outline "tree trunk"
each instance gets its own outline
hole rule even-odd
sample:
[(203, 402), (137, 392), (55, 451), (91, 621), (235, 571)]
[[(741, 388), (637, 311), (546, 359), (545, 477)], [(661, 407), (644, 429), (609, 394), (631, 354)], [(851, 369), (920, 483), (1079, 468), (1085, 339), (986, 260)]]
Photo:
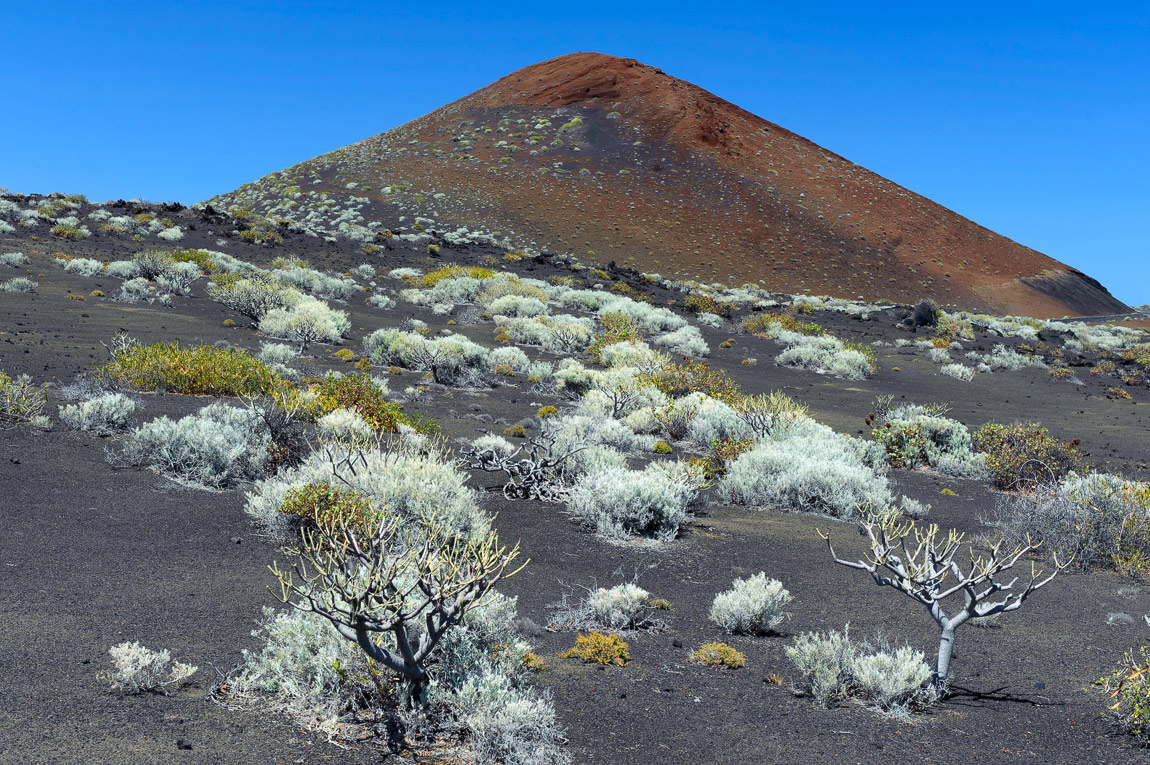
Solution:
[(953, 625), (947, 624), (942, 627), (935, 674), (932, 683), (936, 689), (945, 686), (949, 672), (949, 666), (952, 658), (955, 633), (956, 629)]

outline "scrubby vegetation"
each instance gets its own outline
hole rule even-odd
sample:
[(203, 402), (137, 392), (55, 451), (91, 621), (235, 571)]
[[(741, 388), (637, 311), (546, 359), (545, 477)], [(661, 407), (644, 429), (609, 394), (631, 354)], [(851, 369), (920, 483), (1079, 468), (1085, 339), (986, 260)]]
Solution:
[(145, 345), (121, 336), (113, 343), (111, 360), (98, 365), (95, 370), (97, 378), (109, 385), (144, 391), (164, 391), (189, 395), (240, 396), (271, 393), (278, 379), (266, 365), (240, 349), (205, 346), (182, 346), (178, 343)]
[(152, 421), (134, 430), (128, 435), (121, 452), (108, 455), (116, 462), (122, 461), (130, 465), (150, 467), (167, 476), (211, 488), (226, 488), (244, 480), (253, 480), (262, 476), (268, 464), (271, 435), (261, 417), (253, 410), (217, 403), (202, 408), (198, 413), (174, 421), (165, 416)]
[(726, 632), (751, 635), (768, 633), (783, 622), (785, 616), (782, 609), (794, 599), (778, 580), (768, 578), (763, 571), (751, 577), (734, 579), (732, 588), (716, 596), (710, 610), (709, 619)]
[(746, 663), (746, 655), (730, 646), (720, 642), (711, 642), (704, 644), (690, 655), (689, 661), (703, 664), (709, 666), (730, 669), (739, 669)]
[(606, 633), (596, 630), (586, 635), (582, 634), (577, 635), (574, 646), (560, 654), (560, 658), (577, 658), (592, 664), (625, 666), (630, 660), (629, 647), (625, 641), (615, 633)]
[(1085, 455), (1079, 447), (1078, 440), (1066, 441), (1051, 437), (1045, 428), (1035, 424), (1006, 426), (990, 423), (977, 430), (973, 435), (972, 443), (977, 450), (986, 454), (985, 464), (998, 488), (1008, 490), (1033, 489), (1041, 484), (1053, 484), (1072, 471), (1081, 471), (1085, 466)]
[(892, 648), (879, 641), (878, 645), (856, 643), (849, 636), (849, 625), (841, 632), (803, 633), (786, 650), (786, 654), (801, 675), (798, 688), (824, 706), (856, 696), (886, 712), (905, 715), (909, 708), (930, 705), (937, 697), (937, 693), (928, 687), (931, 673), (922, 653), (907, 646)]
[(145, 691), (166, 694), (184, 684), (197, 670), (196, 666), (172, 661), (169, 650), (153, 651), (136, 642), (125, 642), (112, 647), (109, 651), (115, 668), (104, 673), (103, 678), (110, 683), (112, 689), (129, 694), (138, 694)]

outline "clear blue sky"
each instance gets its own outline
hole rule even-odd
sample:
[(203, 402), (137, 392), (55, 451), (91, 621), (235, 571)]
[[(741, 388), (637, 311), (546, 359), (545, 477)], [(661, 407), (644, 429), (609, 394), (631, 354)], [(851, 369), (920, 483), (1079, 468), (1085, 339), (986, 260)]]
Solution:
[(1150, 3), (967, 3), (952, 12), (924, 2), (873, 9), (870, 3), (661, 4), (524, 2), (407, 5), (279, 1), (274, 3), (238, 2), (165, 3), (3, 2), (0, 13), (0, 184), (17, 191), (86, 193), (95, 199), (136, 197), (193, 202), (412, 119), (527, 64), (580, 49), (638, 58), (743, 106), (974, 220), (1095, 276), (1127, 303), (1150, 303)]

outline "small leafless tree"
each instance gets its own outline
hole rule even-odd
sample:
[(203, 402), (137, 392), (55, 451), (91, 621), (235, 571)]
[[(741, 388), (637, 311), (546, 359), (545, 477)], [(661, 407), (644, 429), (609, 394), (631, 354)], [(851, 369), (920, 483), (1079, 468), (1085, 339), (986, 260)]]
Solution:
[[(468, 541), (452, 535), (434, 518), (424, 519), (417, 541), (411, 541), (412, 532), (393, 516), (386, 516), (368, 530), (347, 519), (318, 518), (313, 527), (302, 530), (301, 541), (288, 550), (298, 559), (290, 571), (271, 566), (280, 584), (279, 598), (297, 609), (313, 612), (328, 619), (343, 637), (356, 643), (369, 657), (395, 673), (410, 686), (412, 700), (422, 703), (433, 652), (447, 631), (460, 623), (468, 610), (489, 604), (496, 583), (519, 572), (526, 563), (511, 568), (519, 553), (518, 545), (509, 550), (500, 544), (494, 530), (479, 541)], [(383, 634), (391, 635), (390, 645), (376, 641)]]
[[(871, 549), (863, 560), (850, 561), (838, 557), (828, 535), (818, 532), (827, 543), (832, 559), (839, 564), (868, 572), (879, 586), (889, 586), (922, 604), (940, 628), (940, 643), (932, 685), (941, 692), (946, 687), (957, 628), (972, 618), (983, 618), (1019, 609), (1032, 593), (1049, 583), (1069, 563), (1062, 563), (1055, 557), (1053, 571), (1045, 576), (1031, 565), (1031, 576), (1022, 589), (1012, 590), (1019, 577), (1000, 582), (999, 576), (1040, 546), (1029, 539), (1007, 551), (1001, 540), (991, 548), (988, 555), (980, 556), (969, 550), (970, 562), (966, 570), (956, 561), (965, 535), (952, 530), (943, 538), (937, 525), (923, 529), (910, 522), (901, 521), (897, 512), (883, 511), (860, 522), (860, 530), (868, 539)], [(943, 601), (961, 593), (963, 606), (949, 615)]]
[(556, 449), (557, 437), (554, 433), (545, 433), (529, 440), (527, 444), (507, 453), (502, 453), (493, 448), (463, 450), (462, 455), (466, 467), (491, 472), (504, 472), (508, 477), (503, 489), (504, 496), (509, 499), (535, 499), (554, 502), (562, 501), (570, 491), (566, 483), (566, 463), (569, 458), (589, 447), (582, 445)]

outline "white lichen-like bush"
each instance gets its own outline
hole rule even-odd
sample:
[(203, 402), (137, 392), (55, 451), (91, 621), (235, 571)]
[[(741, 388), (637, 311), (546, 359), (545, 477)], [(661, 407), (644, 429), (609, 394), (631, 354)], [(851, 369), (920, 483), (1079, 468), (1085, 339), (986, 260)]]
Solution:
[(851, 667), (853, 677), (863, 697), (869, 702), (883, 710), (893, 712), (905, 708), (913, 700), (927, 698), (929, 694), (925, 687), (932, 677), (932, 669), (926, 664), (923, 652), (908, 646), (903, 646), (896, 648), (880, 648), (873, 653), (857, 655)]
[(100, 273), (103, 269), (103, 263), (94, 259), (82, 258), (74, 258), (70, 260), (65, 261), (63, 265), (65, 272), (85, 276), (94, 276)]
[(324, 301), (314, 298), (304, 297), (289, 308), (275, 308), (268, 311), (259, 321), (259, 330), (272, 337), (297, 342), (304, 348), (310, 343), (338, 344), (351, 328), (350, 320), (345, 312), (331, 309)]
[(996, 344), (990, 353), (980, 356), (975, 351), (968, 355), (979, 360), (977, 367), (978, 371), (985, 373), (1000, 371), (1015, 371), (1029, 367), (1045, 368), (1046, 365), (1039, 356), (1027, 356), (1001, 344)]
[(504, 316), (514, 318), (529, 318), (542, 315), (548, 312), (547, 304), (536, 298), (513, 295), (506, 295), (491, 302), (488, 306), (489, 312), (495, 316)]
[(667, 355), (651, 348), (647, 343), (640, 341), (624, 341), (604, 346), (599, 350), (598, 360), (606, 367), (634, 367), (640, 369), (655, 368), (669, 360)]
[(149, 299), (153, 293), (151, 285), (145, 277), (139, 277), (124, 281), (121, 285), (121, 290), (119, 294), (115, 299), (120, 302), (131, 303), (141, 302)]
[(70, 404), (60, 408), (59, 415), (66, 426), (73, 430), (109, 433), (126, 428), (130, 419), (136, 408), (135, 402), (125, 394), (106, 392), (75, 404)]
[(734, 580), (732, 588), (717, 595), (714, 600), (709, 615), (710, 620), (728, 633), (754, 635), (770, 632), (784, 620), (783, 609), (793, 598), (780, 581), (768, 578), (763, 571), (751, 577)]
[(852, 690), (853, 682), (851, 669), (857, 654), (857, 646), (850, 640), (848, 624), (842, 633), (835, 631), (802, 633), (784, 652), (800, 673), (801, 679), (796, 685), (799, 690), (812, 696), (820, 706), (826, 706), (830, 703), (847, 698)]
[(491, 366), (488, 350), (462, 335), (454, 334), (432, 340), (416, 333), (395, 329), (383, 329), (368, 335), (364, 340), (364, 347), (372, 362), (381, 365), (402, 367), (431, 373), (434, 380), (440, 384), (459, 386), (471, 386), (480, 384)]
[(489, 356), (489, 366), (494, 369), (505, 366), (509, 368), (516, 374), (525, 374), (530, 367), (531, 362), (527, 355), (519, 348), (512, 346), (505, 346), (491, 350)]
[(372, 692), (372, 669), (364, 653), (352, 642), (345, 639), (322, 617), (293, 609), (278, 611), (264, 607), (262, 628), (251, 633), (265, 644), (259, 651), (242, 650), (243, 663), (238, 674), (230, 680), (232, 688), (238, 694), (260, 693), (274, 698), (300, 712), (306, 712), (326, 727), (358, 696)]
[(697, 327), (688, 325), (666, 334), (656, 337), (654, 343), (674, 353), (694, 357), (704, 357), (709, 355), (710, 349)]
[(688, 509), (698, 493), (698, 487), (685, 475), (671, 475), (657, 467), (657, 462), (644, 471), (629, 470), (624, 468), (608, 467), (589, 472), (580, 477), (573, 489), (569, 501), (569, 507), (586, 528), (613, 540), (625, 540), (637, 535), (651, 537), (662, 542), (673, 541), (688, 515)]
[(366, 443), (374, 437), (374, 431), (370, 424), (354, 409), (338, 408), (320, 418), (316, 423), (322, 438), (352, 444)]
[(256, 357), (266, 364), (272, 364), (287, 365), (299, 358), (299, 351), (293, 347), (282, 343), (262, 343)]
[(112, 689), (130, 694), (152, 691), (166, 694), (186, 682), (197, 670), (196, 666), (172, 661), (169, 650), (153, 651), (136, 642), (125, 642), (112, 647), (109, 652), (114, 665), (113, 669), (104, 673), (102, 677), (111, 683)]
[(241, 314), (258, 322), (270, 311), (289, 308), (299, 302), (304, 297), (298, 290), (270, 276), (260, 273), (254, 273), (245, 278), (214, 281), (207, 286), (207, 293), (210, 298)]
[(692, 393), (675, 402), (672, 411), (667, 413), (669, 425), (681, 413), (690, 413), (690, 419), (686, 429), (686, 438), (703, 448), (709, 448), (714, 441), (728, 438), (741, 439), (752, 437), (754, 433), (745, 421), (729, 405), (701, 393)]
[(23, 277), (18, 277), (0, 283), (0, 292), (9, 292), (26, 293), (34, 291), (38, 285), (38, 283)]
[(126, 439), (119, 455), (109, 454), (111, 459), (138, 466), (148, 466), (169, 477), (210, 488), (226, 488), (242, 480), (251, 480), (262, 476), (266, 468), (271, 437), (262, 418), (254, 411), (217, 403), (203, 407), (197, 414), (184, 417), (177, 421), (163, 416), (132, 431)]
[(1114, 568), (1124, 573), (1141, 573), (1150, 554), (1150, 484), (1101, 473), (1082, 475), (1071, 473), (1055, 487), (1042, 487), (1033, 494), (1005, 495), (1000, 499), (990, 524), (997, 528), (1007, 545), (1021, 544), (1028, 540), (1041, 541), (1040, 554), (1068, 561), (1075, 569), (1086, 570), (1098, 567)]
[[(353, 491), (362, 494), (371, 505), (373, 512), (395, 516), (408, 523), (435, 516), (450, 535), (476, 540), (490, 531), (490, 520), (478, 505), (476, 493), (466, 485), (467, 477), (445, 456), (436, 452), (424, 454), (403, 447), (388, 451), (383, 448), (361, 449), (335, 445), (331, 449), (313, 452), (299, 466), (282, 470), (274, 477), (258, 481), (246, 496), (245, 511), (273, 538), (286, 539), (291, 536), (290, 519), (280, 509), (289, 491), (310, 484), (326, 484), (341, 491)], [(343, 467), (349, 464), (356, 466), (354, 473)]]
[(127, 260), (111, 261), (106, 267), (106, 273), (110, 276), (124, 280), (134, 279), (140, 275), (140, 267), (135, 261)]
[(958, 363), (944, 364), (939, 370), (941, 374), (963, 381), (970, 382), (973, 378), (975, 373), (973, 368)]
[(966, 426), (956, 420), (942, 416), (948, 407), (939, 405), (904, 404), (888, 411), (881, 411), (876, 417), (872, 434), (883, 446), (891, 465), (902, 468), (913, 468), (919, 466), (930, 466), (945, 474), (968, 478), (986, 477), (985, 455), (974, 451), (970, 432)]
[(367, 303), (377, 308), (386, 309), (394, 308), (396, 304), (395, 300), (389, 296), (381, 293), (376, 293), (367, 298)]
[(840, 340), (830, 335), (810, 336), (783, 330), (775, 338), (789, 346), (776, 357), (776, 361), (779, 365), (807, 369), (831, 374), (848, 379), (859, 380), (864, 379), (874, 373), (874, 368), (869, 358), (860, 351), (845, 347)]
[(586, 605), (589, 620), (598, 628), (616, 631), (636, 628), (643, 620), (650, 596), (649, 592), (633, 583), (626, 583), (610, 588), (598, 588), (590, 592), (587, 598)]
[(842, 519), (856, 519), (860, 507), (881, 507), (893, 501), (887, 478), (880, 471), (886, 469), (880, 452), (876, 455), (866, 443), (835, 433), (830, 429), (808, 419), (780, 430), (742, 454), (727, 466), (727, 472), (719, 486), (720, 495), (728, 501), (751, 506), (810, 512)]
[(0, 265), (15, 268), (27, 263), (27, 257), (21, 252), (0, 253)]

